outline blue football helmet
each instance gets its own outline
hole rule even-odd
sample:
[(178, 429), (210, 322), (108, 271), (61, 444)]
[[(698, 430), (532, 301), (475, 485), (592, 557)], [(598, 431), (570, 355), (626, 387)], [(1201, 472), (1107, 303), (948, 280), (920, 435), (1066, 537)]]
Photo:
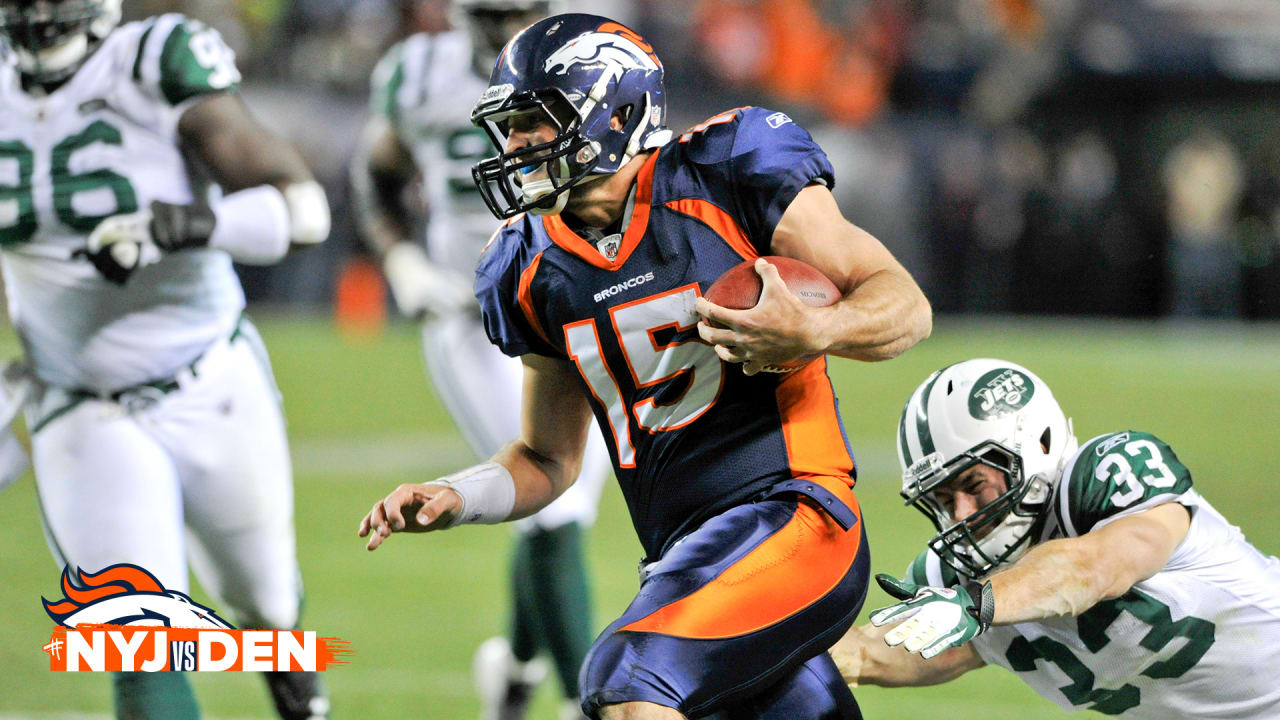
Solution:
[[(507, 43), (491, 72), (490, 84), (472, 112), (472, 121), (486, 131), (500, 152), (473, 167), (473, 177), (490, 210), (501, 220), (526, 211), (536, 214), (557, 214), (565, 207), (569, 190), (589, 177), (615, 173), (638, 153), (667, 143), (672, 135), (667, 128), (662, 65), (650, 46), (635, 31), (604, 17), (582, 14), (565, 14), (546, 18), (522, 30)], [(543, 113), (557, 128), (557, 136), (551, 141), (506, 152), (509, 118), (528, 113)], [(610, 120), (616, 113), (622, 122), (621, 130), (612, 128)], [(529, 179), (536, 170), (546, 167), (539, 179)]]

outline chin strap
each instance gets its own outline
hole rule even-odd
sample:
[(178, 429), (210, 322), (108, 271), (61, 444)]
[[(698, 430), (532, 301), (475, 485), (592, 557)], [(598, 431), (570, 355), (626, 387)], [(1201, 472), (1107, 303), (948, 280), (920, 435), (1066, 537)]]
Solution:
[(641, 140), (644, 135), (645, 130), (649, 123), (649, 118), (652, 106), (650, 94), (646, 92), (644, 96), (645, 102), (644, 108), (639, 123), (632, 133), (623, 156), (620, 167), (630, 161), (641, 149)]

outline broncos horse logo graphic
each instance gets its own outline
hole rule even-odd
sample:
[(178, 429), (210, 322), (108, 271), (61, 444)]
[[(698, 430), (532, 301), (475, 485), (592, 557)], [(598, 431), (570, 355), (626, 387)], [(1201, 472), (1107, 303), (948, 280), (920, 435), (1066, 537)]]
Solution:
[(95, 573), (88, 573), (78, 568), (76, 573), (79, 582), (73, 585), (69, 566), (64, 568), (61, 581), (64, 599), (54, 602), (41, 598), (47, 613), (60, 626), (73, 628), (81, 624), (99, 624), (207, 629), (235, 629), (211, 609), (196, 602), (186, 594), (175, 590), (168, 590), (147, 570), (133, 564), (116, 564)]
[(637, 35), (623, 26), (615, 24), (606, 24), (598, 30), (584, 33), (571, 41), (547, 58), (544, 69), (546, 73), (566, 74), (576, 65), (605, 64), (615, 64), (626, 70), (660, 71), (661, 67), (651, 48)]

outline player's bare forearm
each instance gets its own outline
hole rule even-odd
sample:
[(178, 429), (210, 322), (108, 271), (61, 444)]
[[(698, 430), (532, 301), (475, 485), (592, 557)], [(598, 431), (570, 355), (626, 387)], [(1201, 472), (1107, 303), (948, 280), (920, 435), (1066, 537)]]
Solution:
[(412, 214), (405, 201), (406, 190), (416, 172), (411, 154), (398, 137), (389, 122), (381, 118), (372, 118), (364, 129), (359, 149), (351, 165), (350, 174), (353, 202), (361, 236), (369, 247), (381, 256), (396, 243), (405, 239), (411, 234)]
[(928, 336), (932, 326), (931, 308), (923, 293), (905, 269), (879, 240), (843, 217), (831, 194), (825, 187), (814, 185), (803, 189), (787, 208), (775, 229), (772, 241), (772, 252), (803, 261), (821, 270), (844, 293), (844, 299), (828, 308), (805, 308), (807, 320), (797, 325), (807, 336), (801, 340), (812, 350), (867, 361), (878, 361), (895, 357)]
[[(1189, 526), (1189, 516), (1181, 504), (1167, 503), (1133, 516), (1122, 518), (1079, 537), (1054, 540), (1036, 546), (1014, 565), (990, 578), (995, 601), (994, 624), (1003, 625), (1047, 618), (1079, 615), (1101, 601), (1121, 596), (1136, 583), (1151, 576), (1163, 568)], [(1125, 548), (1125, 552), (1114, 552), (1117, 547)]]
[(179, 121), (178, 130), (183, 148), (190, 151), (208, 167), (214, 180), (228, 193), (264, 184), (274, 185), (282, 191), (292, 184), (313, 181), (313, 175), (297, 151), (253, 118), (238, 93), (229, 92), (211, 96), (186, 110)]
[(928, 336), (932, 327), (931, 309), (926, 298), (904, 269), (899, 267), (879, 271), (864, 281), (840, 302), (827, 308), (811, 308), (814, 322), (810, 324), (814, 335), (813, 346), (829, 354), (870, 362), (886, 360), (898, 356)]
[(829, 652), (847, 684), (852, 686), (871, 685), (886, 687), (915, 687), (945, 683), (985, 664), (971, 645), (965, 645), (948, 650), (929, 660), (923, 659), (919, 654), (904, 652), (900, 649), (886, 645), (883, 639), (890, 627), (854, 626)]
[(563, 493), (577, 478), (592, 419), (590, 407), (577, 381), (576, 369), (570, 361), (529, 354), (521, 358), (524, 365), (522, 393), (522, 427), (520, 439), (504, 448), (494, 459), (509, 468), (517, 479), (517, 498), (511, 519), (518, 519), (534, 513)]
[(554, 501), (577, 477), (580, 458), (560, 458), (540, 454), (520, 441), (516, 441), (503, 448), (491, 459), (507, 468), (511, 473), (516, 489), (514, 506), (508, 520), (517, 520), (534, 514)]

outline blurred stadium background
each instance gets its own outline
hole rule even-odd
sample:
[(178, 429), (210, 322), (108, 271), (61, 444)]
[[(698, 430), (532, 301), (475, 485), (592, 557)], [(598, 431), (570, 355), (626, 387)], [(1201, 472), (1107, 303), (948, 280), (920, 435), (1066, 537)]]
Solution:
[[(1053, 386), (1082, 439), (1123, 427), (1153, 430), (1176, 449), (1205, 495), (1267, 553), (1280, 553), (1280, 530), (1274, 522), (1275, 436), (1280, 423), (1280, 60), (1280, 5), (1271, 0), (612, 0), (569, 5), (628, 21), (650, 39), (666, 65), (673, 128), (682, 128), (729, 107), (753, 103), (786, 111), (819, 139), (837, 167), (837, 194), (847, 216), (884, 240), (916, 276), (936, 308), (934, 337), (899, 359), (879, 366), (832, 360), (846, 426), (862, 470), (859, 484), (877, 571), (901, 571), (931, 533), (927, 521), (901, 506), (891, 434), (903, 401), (921, 377), (942, 364), (977, 355), (1003, 356), (1033, 368)], [(364, 113), (369, 72), (382, 51), (406, 33), (447, 27), (447, 0), (194, 0), (178, 2), (126, 1), (130, 17), (178, 9), (217, 27), (237, 51), (253, 113), (300, 147), (329, 192), (337, 223), (328, 244), (270, 268), (241, 268), (285, 397), (295, 458), (299, 549), (308, 591), (304, 627), (350, 640), (357, 652), (351, 664), (328, 672), (337, 718), (470, 718), (476, 711), (468, 668), (474, 647), (504, 626), (506, 531), (492, 527), (397, 541), (373, 556), (353, 534), (361, 513), (396, 483), (435, 476), (472, 460), (423, 378), (416, 326), (394, 317), (347, 210), (346, 169)], [(110, 689), (102, 677), (52, 675), (40, 650), (50, 630), (38, 598), (57, 592), (57, 574), (41, 536), (32, 483), (28, 477), (0, 498), (0, 520), (11, 535), (0, 547), (0, 718), (106, 718)], [(867, 717), (934, 718), (944, 713), (1025, 718), (1063, 717), (1006, 673), (986, 669), (948, 686), (918, 690), (858, 689)], [(617, 490), (608, 491), (590, 546), (599, 627), (615, 616), (633, 595), (638, 549)], [(195, 680), (207, 716), (215, 718), (270, 718), (266, 694), (257, 678), (213, 675)], [(553, 718), (552, 692), (540, 694), (534, 717)], [(17, 340), (7, 325), (0, 334), (5, 356), (18, 352)], [(874, 588), (867, 608), (886, 603)]]

